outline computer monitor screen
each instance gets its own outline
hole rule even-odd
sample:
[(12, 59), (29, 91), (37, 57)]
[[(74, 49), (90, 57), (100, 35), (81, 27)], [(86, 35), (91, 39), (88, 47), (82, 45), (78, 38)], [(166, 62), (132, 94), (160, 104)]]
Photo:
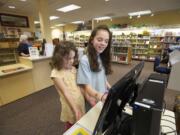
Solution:
[[(112, 87), (109, 91), (109, 93), (101, 111), (100, 115), (96, 124), (95, 128), (93, 132), (93, 135), (100, 135), (107, 132), (107, 130), (111, 127), (112, 130), (113, 126), (112, 128), (113, 123), (115, 123), (120, 120), (122, 112), (127, 102), (132, 103), (135, 99), (137, 96), (137, 79), (139, 76), (144, 66), (144, 62), (143, 61), (138, 64), (132, 69), (124, 76), (112, 86)], [(115, 125), (117, 125), (117, 124), (113, 124)]]

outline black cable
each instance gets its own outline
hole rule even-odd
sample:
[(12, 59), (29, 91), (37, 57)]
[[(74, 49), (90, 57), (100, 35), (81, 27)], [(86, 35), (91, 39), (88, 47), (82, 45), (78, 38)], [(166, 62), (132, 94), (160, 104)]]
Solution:
[(164, 105), (163, 110), (164, 108), (163, 113), (164, 115), (166, 108), (166, 103), (164, 99), (163, 102), (163, 107)]

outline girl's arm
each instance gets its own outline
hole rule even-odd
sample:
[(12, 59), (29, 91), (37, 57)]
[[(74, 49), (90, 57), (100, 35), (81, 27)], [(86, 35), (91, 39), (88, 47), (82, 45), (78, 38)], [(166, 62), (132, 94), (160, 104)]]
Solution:
[(110, 83), (107, 81), (106, 82), (107, 89), (108, 91), (111, 87)]
[(21, 53), (20, 52), (21, 56), (28, 57), (31, 55), (27, 54), (26, 54), (22, 52)]
[(54, 83), (58, 91), (61, 92), (67, 101), (67, 102), (74, 113), (76, 118), (76, 122), (77, 121), (81, 118), (83, 114), (81, 110), (80, 111), (80, 107), (78, 107), (75, 103), (73, 98), (69, 92), (69, 91), (66, 85), (63, 80), (64, 79), (57, 78), (53, 78)]
[[(92, 102), (92, 98), (94, 98), (99, 101), (100, 101), (103, 95), (102, 93), (98, 92), (92, 88), (89, 84), (85, 84), (83, 85), (82, 86), (82, 87), (85, 91), (85, 96), (87, 100), (91, 100)], [(86, 94), (87, 94), (87, 95), (86, 96)], [(91, 104), (91, 103), (90, 102), (90, 104)]]
[(87, 101), (88, 101), (91, 106), (94, 106), (96, 103), (96, 99), (92, 97), (81, 87), (80, 86), (82, 93)]

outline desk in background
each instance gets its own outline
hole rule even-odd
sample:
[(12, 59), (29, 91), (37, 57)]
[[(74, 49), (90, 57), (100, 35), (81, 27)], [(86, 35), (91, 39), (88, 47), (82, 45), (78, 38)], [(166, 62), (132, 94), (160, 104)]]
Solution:
[[(51, 79), (50, 80), (51, 67), (50, 65), (51, 57), (46, 56), (42, 56), (40, 57), (33, 58), (29, 57), (20, 57), (20, 63), (6, 66), (1, 66), (0, 69), (0, 106), (11, 102), (36, 92), (53, 85), (53, 83)], [(3, 71), (7, 71), (8, 72), (3, 72)]]

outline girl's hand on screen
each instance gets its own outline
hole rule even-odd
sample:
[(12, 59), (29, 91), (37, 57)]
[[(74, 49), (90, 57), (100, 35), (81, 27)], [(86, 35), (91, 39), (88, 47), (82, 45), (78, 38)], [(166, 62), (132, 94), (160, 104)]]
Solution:
[(91, 97), (89, 97), (88, 101), (92, 107), (95, 106), (97, 102), (95, 98)]
[(108, 93), (106, 91), (101, 97), (101, 101), (104, 103), (108, 95)]

